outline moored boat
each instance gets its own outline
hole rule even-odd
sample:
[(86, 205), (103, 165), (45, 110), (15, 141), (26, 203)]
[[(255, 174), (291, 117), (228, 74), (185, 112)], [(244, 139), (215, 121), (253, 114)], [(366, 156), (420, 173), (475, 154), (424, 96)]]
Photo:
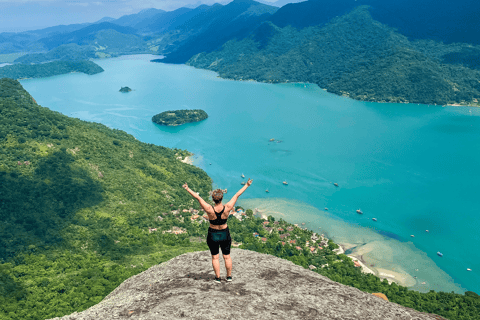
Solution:
[(339, 186), (338, 183), (333, 183), (334, 186), (338, 187)]
[(283, 181), (284, 186), (285, 185), (287, 185), (289, 184), (285, 181)]
[(372, 218), (373, 221), (377, 221), (377, 219), (376, 218)]
[(355, 211), (359, 214), (363, 214), (363, 212), (359, 209), (358, 209)]
[(443, 256), (443, 253), (439, 252), (437, 252), (437, 255), (441, 257)]

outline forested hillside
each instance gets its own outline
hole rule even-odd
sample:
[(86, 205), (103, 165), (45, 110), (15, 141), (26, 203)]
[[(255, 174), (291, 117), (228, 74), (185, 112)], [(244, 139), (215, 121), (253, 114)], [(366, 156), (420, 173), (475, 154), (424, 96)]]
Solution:
[(179, 161), (176, 157), (183, 157), (189, 153), (143, 143), (122, 131), (109, 129), (103, 125), (73, 119), (39, 106), (17, 81), (5, 78), (0, 80), (0, 277), (0, 319), (43, 319), (84, 309), (98, 302), (125, 279), (160, 261), (165, 261), (181, 253), (206, 248), (167, 233), (149, 236), (148, 228), (171, 229), (173, 217), (162, 222), (155, 218), (163, 213), (193, 206), (192, 199), (180, 186), (187, 182), (206, 199), (211, 188), (211, 180), (202, 170)]
[(439, 43), (435, 45), (425, 41), (411, 41), (391, 28), (374, 20), (370, 14), (370, 6), (361, 6), (347, 14), (333, 19), (324, 26), (312, 26), (299, 29), (291, 26), (280, 27), (271, 22), (265, 22), (243, 40), (231, 40), (214, 52), (197, 54), (186, 63), (199, 68), (211, 69), (218, 72), (222, 77), (240, 80), (252, 79), (265, 82), (311, 82), (334, 93), (362, 100), (385, 102), (404, 102), (434, 104), (445, 104), (456, 103), (477, 105), (480, 97), (480, 72), (471, 67), (476, 67), (475, 60), (467, 59), (466, 55), (474, 55), (478, 53), (478, 48), (459, 44), (446, 45)]
[(222, 7), (218, 8), (214, 6), (203, 15), (194, 17), (177, 28), (181, 29), (188, 26), (188, 29), (193, 30), (193, 34), (183, 41), (170, 52), (163, 62), (170, 63), (184, 63), (195, 54), (202, 52), (209, 52), (214, 50), (230, 39), (235, 38), (241, 39), (246, 36), (260, 23), (272, 15), (278, 8), (258, 3), (252, 0), (235, 0), (230, 3)]

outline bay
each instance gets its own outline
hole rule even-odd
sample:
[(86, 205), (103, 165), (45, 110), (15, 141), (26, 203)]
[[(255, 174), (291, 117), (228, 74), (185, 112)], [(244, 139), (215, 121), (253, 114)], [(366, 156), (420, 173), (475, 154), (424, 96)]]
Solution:
[[(218, 78), (216, 73), (185, 66), (149, 62), (151, 55), (136, 55), (96, 61), (106, 72), (91, 76), (76, 73), (41, 79), (21, 80), (22, 84), (40, 105), (83, 120), (99, 122), (134, 135), (138, 140), (168, 147), (186, 149), (194, 153), (194, 164), (204, 169), (214, 181), (214, 187), (228, 188), (227, 198), (241, 187), (242, 173), (254, 180), (253, 185), (241, 197), (245, 203), (267, 210), (275, 203), (283, 203), (275, 212), (290, 212), (284, 220), (305, 220), (306, 226), (315, 231), (320, 229), (335, 241), (357, 246), (375, 242), (375, 249), (365, 256), (368, 262), (374, 261), (377, 266), (418, 276), (414, 289), (421, 291), (436, 290), (462, 292), (468, 290), (480, 293), (480, 221), (478, 217), (480, 178), (480, 110), (475, 108), (434, 106), (410, 104), (382, 104), (357, 101), (331, 94), (312, 84), (267, 84), (250, 81), (238, 82)], [(204, 121), (176, 127), (162, 127), (151, 122), (151, 117), (160, 112), (178, 109), (204, 109), (210, 117)], [(313, 222), (315, 217), (330, 217), (319, 225)], [(118, 91), (124, 85), (134, 90), (126, 94)], [(363, 214), (355, 213), (360, 208)]]

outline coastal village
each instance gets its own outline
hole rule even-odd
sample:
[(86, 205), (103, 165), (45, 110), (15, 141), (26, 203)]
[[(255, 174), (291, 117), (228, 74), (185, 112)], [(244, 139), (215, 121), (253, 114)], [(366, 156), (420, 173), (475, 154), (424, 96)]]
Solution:
[[(323, 234), (313, 233), (308, 240), (303, 243), (299, 239), (300, 237), (292, 232), (296, 229), (307, 231), (307, 228), (303, 228), (296, 224), (289, 225), (288, 223), (276, 221), (270, 222), (266, 216), (262, 215), (262, 227), (266, 232), (263, 238), (257, 231), (252, 234), (255, 239), (260, 242), (265, 243), (269, 240), (269, 236), (276, 232), (279, 236), (280, 242), (284, 246), (288, 244), (294, 246), (295, 250), (303, 251), (305, 247), (312, 254), (321, 254), (322, 250), (329, 246), (329, 239)], [(189, 218), (191, 222), (199, 224), (209, 223), (208, 214), (202, 209), (198, 210), (193, 208), (174, 210), (170, 211), (179, 222), (183, 223)], [(351, 255), (347, 255), (353, 262), (355, 267), (361, 268), (362, 273), (369, 273), (377, 276), (382, 279), (386, 279), (390, 283), (395, 282), (395, 276), (378, 274), (369, 268), (361, 261), (357, 258)], [(163, 230), (161, 234), (169, 233), (177, 235), (189, 233), (185, 228), (177, 226), (172, 226), (167, 230)], [(236, 211), (232, 211), (230, 214), (239, 221), (249, 218), (243, 209), (238, 207)], [(338, 248), (331, 250), (338, 255), (346, 253), (340, 245)], [(157, 216), (154, 220), (161, 221), (170, 213), (162, 213), (162, 215)], [(148, 233), (160, 232), (159, 228), (148, 227)], [(243, 243), (237, 242), (232, 239), (232, 247), (240, 247)], [(314, 265), (309, 265), (310, 271), (318, 268)], [(325, 267), (329, 264), (325, 264), (318, 267)], [(259, 213), (256, 209), (254, 213)], [(201, 241), (205, 241), (201, 237)], [(182, 212), (184, 215), (180, 215)]]

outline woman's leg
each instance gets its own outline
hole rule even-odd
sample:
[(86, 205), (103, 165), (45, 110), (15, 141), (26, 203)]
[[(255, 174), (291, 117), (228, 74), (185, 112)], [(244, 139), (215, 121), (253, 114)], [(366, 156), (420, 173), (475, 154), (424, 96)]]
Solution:
[(223, 254), (224, 262), (225, 260), (225, 265), (227, 272), (227, 277), (231, 277), (232, 269), (232, 262), (230, 254), (227, 255)]
[[(219, 258), (219, 254), (215, 254), (217, 255), (212, 255), (212, 263), (216, 278), (220, 278), (220, 267)], [(227, 273), (228, 275), (228, 270)]]

